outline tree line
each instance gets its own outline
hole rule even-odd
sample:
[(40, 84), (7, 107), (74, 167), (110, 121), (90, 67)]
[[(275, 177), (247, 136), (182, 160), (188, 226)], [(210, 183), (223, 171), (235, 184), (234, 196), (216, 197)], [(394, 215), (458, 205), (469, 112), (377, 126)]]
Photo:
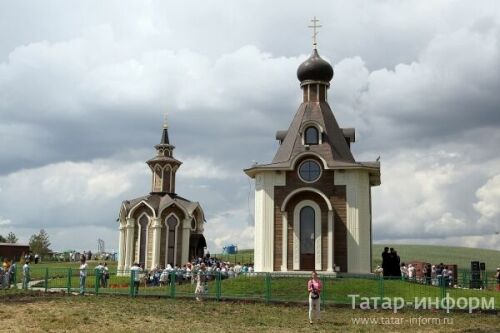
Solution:
[[(42, 256), (47, 254), (51, 252), (50, 247), (51, 244), (49, 240), (49, 236), (47, 232), (42, 228), (39, 233), (33, 234), (30, 238), (29, 242), (30, 250), (32, 253), (41, 255)], [(18, 238), (13, 232), (9, 232), (6, 238), (0, 234), (0, 243), (10, 243), (14, 244), (18, 242)]]

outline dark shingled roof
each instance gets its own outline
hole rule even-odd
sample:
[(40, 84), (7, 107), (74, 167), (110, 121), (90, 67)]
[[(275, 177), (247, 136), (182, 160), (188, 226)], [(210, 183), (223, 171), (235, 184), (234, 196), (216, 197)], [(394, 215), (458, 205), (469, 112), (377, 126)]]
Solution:
[(324, 131), (323, 139), (323, 143), (319, 145), (310, 145), (308, 151), (317, 153), (325, 159), (327, 165), (332, 166), (337, 162), (341, 162), (354, 163), (355, 161), (341, 129), (340, 129), (327, 102), (316, 103), (314, 102), (303, 102), (299, 108), (282, 143), (279, 148), (272, 162), (273, 164), (286, 162), (290, 162), (297, 155), (305, 151), (305, 147), (302, 143), (302, 137), (300, 130), (302, 124), (308, 121), (313, 121), (321, 125)]
[(182, 162), (172, 157), (166, 156), (156, 156), (145, 162), (149, 165), (154, 162), (169, 162), (173, 164), (182, 164)]
[[(270, 170), (293, 170), (295, 161), (300, 157), (310, 154), (320, 156), (326, 165), (326, 169), (361, 169), (368, 170), (370, 174), (370, 184), (375, 185), (380, 185), (380, 162), (356, 162), (351, 152), (349, 144), (355, 141), (355, 130), (351, 128), (340, 128), (327, 101), (306, 101), (300, 105), (287, 131), (278, 131), (276, 137), (281, 143), (271, 164), (258, 164), (244, 170), (252, 179), (259, 171)], [(327, 62), (320, 58), (315, 50), (311, 57), (299, 66), (298, 75), (303, 85), (311, 81), (312, 85), (319, 81), (329, 81), (333, 75), (333, 70)], [(308, 123), (319, 125), (322, 132), (322, 144), (304, 145), (302, 139), (302, 131), (306, 128)]]
[(160, 143), (163, 144), (171, 144), (169, 143), (168, 128), (166, 127), (164, 127), (162, 133), (162, 135)]
[(189, 215), (192, 215), (195, 210), (199, 207), (203, 215), (201, 207), (198, 202), (193, 202), (187, 199), (172, 193), (168, 194), (169, 193), (151, 193), (151, 194), (128, 200), (123, 201), (123, 205), (125, 209), (125, 213), (128, 214), (130, 210), (142, 201), (146, 202), (149, 205), (154, 209), (156, 214), (157, 214), (164, 208), (169, 206), (173, 203), (178, 206), (179, 206), (187, 211)]

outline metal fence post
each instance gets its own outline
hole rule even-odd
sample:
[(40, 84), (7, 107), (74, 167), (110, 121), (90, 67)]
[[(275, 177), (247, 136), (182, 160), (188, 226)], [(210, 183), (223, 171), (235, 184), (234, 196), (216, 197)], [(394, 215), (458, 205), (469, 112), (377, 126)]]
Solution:
[(439, 277), (439, 282), (438, 282), (440, 287), (441, 299), (442, 301), (446, 296), (445, 284), (444, 277), (442, 276)]
[(324, 308), (325, 304), (325, 300), (327, 296), (326, 280), (326, 276), (322, 275), (320, 278), (322, 286), (321, 295), (321, 308)]
[(170, 296), (171, 298), (175, 298), (176, 296), (176, 276), (175, 271), (171, 271), (170, 274)]
[(71, 284), (72, 280), (71, 282), (72, 274), (72, 269), (70, 268), (68, 268), (67, 273), (68, 274), (67, 279), (67, 290), (68, 296), (71, 292), (71, 286), (72, 288)]
[(265, 303), (268, 304), (271, 298), (271, 276), (269, 272), (268, 272), (266, 273), (265, 274)]
[(14, 270), (13, 269), (13, 274), (12, 281), (14, 285), (14, 288), (17, 289), (18, 289), (17, 286), (17, 263), (16, 266)]
[(45, 292), (49, 291), (48, 290), (48, 281), (49, 271), (48, 267), (46, 267), (45, 272), (45, 276), (44, 280), (45, 284)]
[(133, 297), (135, 296), (134, 275), (136, 271), (134, 270), (130, 270), (130, 276), (129, 293), (131, 297)]
[(220, 272), (216, 272), (216, 300), (219, 301), (220, 301), (221, 295), (221, 274)]
[(384, 278), (381, 274), (381, 276), (379, 276), (379, 296), (381, 300), (383, 299), (384, 295)]
[(99, 272), (96, 268), (95, 273), (95, 294), (98, 295), (99, 291), (99, 283), (100, 279)]

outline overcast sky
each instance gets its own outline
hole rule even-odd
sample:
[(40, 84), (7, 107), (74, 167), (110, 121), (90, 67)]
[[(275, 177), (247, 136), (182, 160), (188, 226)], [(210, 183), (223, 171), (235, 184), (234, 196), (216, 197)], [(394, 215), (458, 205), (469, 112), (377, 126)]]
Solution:
[(0, 235), (12, 231), (24, 242), (42, 227), (48, 231), (53, 249), (96, 249), (98, 237), (104, 239), (107, 249), (117, 249), (119, 203), (150, 192), (151, 175), (145, 161), (155, 155), (154, 145), (159, 143), (164, 112), (168, 112), (171, 142), (176, 146), (175, 156), (184, 162), (178, 173), (177, 193), (203, 205), (207, 220), (205, 231), (211, 253), (219, 251), (224, 244), (236, 243), (241, 248), (253, 248), (253, 185), (242, 171), (254, 162), (270, 162), (277, 148), (274, 131), (288, 128), (301, 99), (296, 69), (311, 51), (310, 19), (316, 14), (322, 25), (318, 38), (319, 53), (333, 64), (335, 72), (328, 98), (340, 127), (356, 127), (355, 157), (359, 160), (374, 160), (381, 155), (382, 186), (373, 189), (373, 230), (375, 243), (443, 244), (500, 249), (500, 27), (500, 8), (495, 1), (106, 1), (0, 1)]

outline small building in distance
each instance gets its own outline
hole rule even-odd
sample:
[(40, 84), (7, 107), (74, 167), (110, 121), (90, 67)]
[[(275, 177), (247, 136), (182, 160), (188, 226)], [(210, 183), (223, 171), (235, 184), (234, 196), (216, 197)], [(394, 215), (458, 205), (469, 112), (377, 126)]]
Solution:
[(205, 218), (204, 213), (199, 203), (191, 201), (177, 194), (175, 190), (176, 182), (176, 173), (182, 162), (174, 158), (173, 154), (174, 146), (170, 144), (167, 124), (165, 119), (160, 143), (155, 146), (157, 152), (156, 156), (146, 162), (152, 171), (152, 190), (148, 195), (124, 201), (121, 206), (119, 216), (119, 250), (118, 271), (128, 271), (135, 261), (148, 269), (158, 266), (166, 267), (167, 264), (180, 265), (187, 263), (191, 258), (203, 255), (206, 242), (203, 235)]
[(3, 261), (3, 259), (8, 259), (12, 261), (18, 262), (27, 254), (29, 254), (30, 250), (30, 246), (26, 244), (8, 243), (0, 243), (0, 257)]

